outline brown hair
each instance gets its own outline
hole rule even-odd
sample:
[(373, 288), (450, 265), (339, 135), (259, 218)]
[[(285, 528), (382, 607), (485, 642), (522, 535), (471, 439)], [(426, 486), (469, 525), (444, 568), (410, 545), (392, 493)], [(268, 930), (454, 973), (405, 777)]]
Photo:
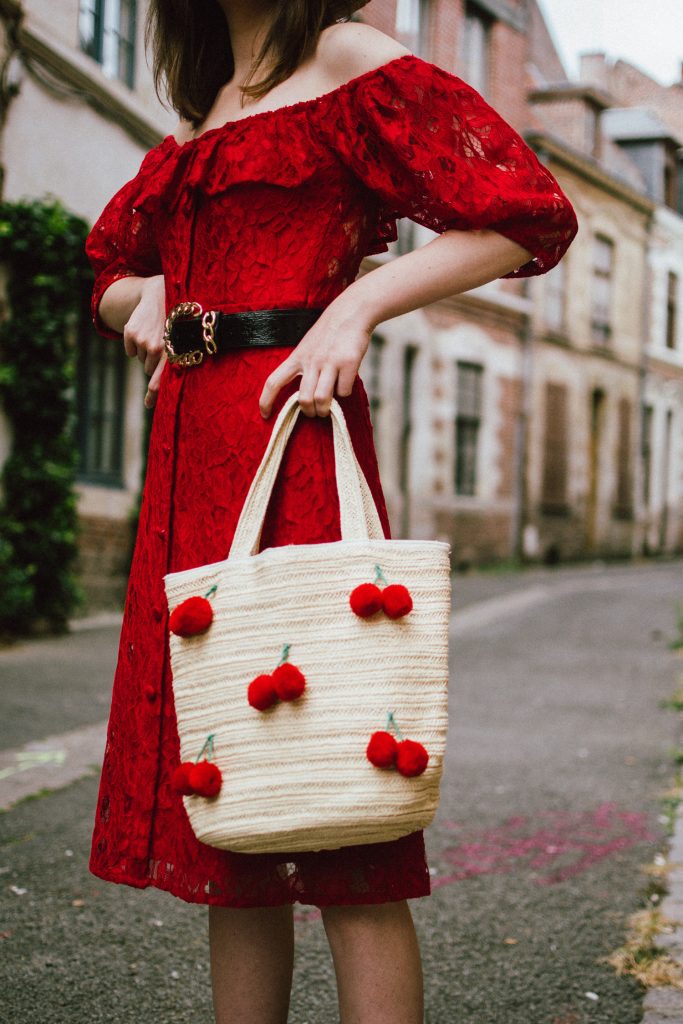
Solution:
[[(174, 110), (196, 128), (206, 117), (221, 86), (230, 79), (234, 71), (231, 43), (226, 17), (217, 0), (150, 0), (145, 29), (145, 45), (152, 48), (154, 85), (160, 100), (167, 99)], [(347, 20), (370, 0), (273, 0), (274, 16), (270, 28), (247, 79), (251, 78), (261, 63), (272, 53), (273, 65), (269, 74), (255, 84), (241, 86), (242, 94), (259, 98), (290, 76), (295, 69), (314, 52), (321, 30), (336, 21)]]

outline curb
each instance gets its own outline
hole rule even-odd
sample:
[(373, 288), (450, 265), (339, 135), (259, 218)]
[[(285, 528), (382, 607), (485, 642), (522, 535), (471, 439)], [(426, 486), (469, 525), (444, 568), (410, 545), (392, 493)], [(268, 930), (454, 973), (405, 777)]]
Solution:
[[(668, 893), (662, 900), (659, 907), (664, 917), (672, 920), (671, 930), (658, 934), (656, 938), (657, 946), (663, 950), (683, 968), (683, 801), (677, 807), (674, 823), (674, 830), (670, 842), (667, 860), (667, 881)], [(683, 1024), (683, 990), (670, 986), (650, 988), (645, 995), (643, 1004), (644, 1010), (642, 1024)]]

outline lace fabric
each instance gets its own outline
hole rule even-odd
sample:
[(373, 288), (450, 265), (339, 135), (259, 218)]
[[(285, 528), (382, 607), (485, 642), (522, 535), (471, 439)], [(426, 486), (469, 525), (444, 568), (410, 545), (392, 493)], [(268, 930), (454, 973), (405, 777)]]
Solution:
[[(167, 309), (187, 298), (224, 311), (278, 307), (325, 307), (354, 280), (364, 255), (383, 250), (396, 236), (396, 217), (408, 215), (439, 232), (450, 227), (495, 229), (523, 245), (534, 257), (514, 274), (541, 274), (557, 262), (575, 235), (576, 219), (567, 198), (517, 134), (468, 85), (411, 53), (373, 70), (320, 97), (227, 123), (181, 145), (170, 135), (146, 155), (137, 174), (107, 204), (88, 237), (86, 249), (96, 275), (92, 298), (93, 321), (104, 338), (122, 337), (99, 317), (99, 302), (108, 285), (123, 276), (164, 274)], [(179, 757), (168, 653), (164, 574), (226, 557), (244, 498), (266, 446), (276, 411), (299, 382), (285, 387), (268, 422), (259, 415), (258, 398), (266, 378), (290, 350), (275, 348), (229, 352), (187, 371), (165, 364), (153, 423), (137, 539), (127, 593), (91, 853), (91, 871), (111, 881), (163, 888), (190, 902), (238, 906), (380, 902), (425, 895), (431, 890), (421, 831), (396, 841), (307, 854), (249, 855), (216, 850), (198, 842), (168, 781)], [(340, 535), (330, 421), (300, 418), (287, 449), (264, 526), (261, 546), (336, 540)], [(351, 396), (340, 399), (355, 448), (389, 536), (365, 389), (357, 378)]]

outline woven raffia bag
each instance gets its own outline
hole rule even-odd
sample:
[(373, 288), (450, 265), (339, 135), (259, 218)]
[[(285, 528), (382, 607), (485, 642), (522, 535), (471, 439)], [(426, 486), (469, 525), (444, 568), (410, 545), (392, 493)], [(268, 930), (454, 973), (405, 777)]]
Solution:
[[(385, 540), (373, 498), (354, 452), (342, 410), (334, 399), (331, 410), (342, 539), (334, 542), (274, 547), (257, 553), (265, 512), (286, 445), (299, 413), (298, 394), (284, 404), (246, 499), (227, 560), (164, 576), (170, 615), (187, 600), (208, 597), (213, 619), (203, 632), (193, 635), (169, 634), (173, 687), (182, 763), (196, 762), (208, 749), (210, 762), (220, 770), (220, 789), (216, 796), (184, 795), (184, 804), (196, 837), (207, 845), (247, 853), (309, 851), (393, 840), (429, 825), (437, 808), (447, 732), (448, 632), (450, 605), (449, 545), (439, 541)], [(271, 675), (283, 659), (302, 672), (306, 687), (297, 699), (278, 699), (265, 710), (259, 710), (246, 699), (254, 678)], [(352, 610), (349, 596), (360, 584), (379, 583), (408, 588), (413, 610), (392, 619), (382, 608), (364, 618)], [(365, 753), (372, 735), (380, 730), (398, 743), (422, 744), (429, 763), (413, 775), (402, 774), (396, 764), (378, 768)]]

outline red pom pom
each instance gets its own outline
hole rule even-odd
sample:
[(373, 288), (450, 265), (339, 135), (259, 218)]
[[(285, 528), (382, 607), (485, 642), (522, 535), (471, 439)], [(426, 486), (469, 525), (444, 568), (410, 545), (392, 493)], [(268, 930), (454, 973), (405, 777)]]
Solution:
[(169, 630), (180, 637), (188, 637), (207, 631), (213, 620), (213, 610), (209, 601), (205, 597), (195, 596), (184, 601), (174, 609), (169, 618)]
[(208, 797), (212, 797), (217, 795), (221, 788), (222, 782), (222, 775), (219, 768), (215, 764), (205, 760), (196, 764), (193, 764), (188, 774), (188, 779), (194, 793), (201, 796)]
[(273, 705), (277, 700), (277, 694), (274, 685), (274, 681), (272, 676), (268, 674), (263, 674), (254, 678), (249, 685), (247, 692), (247, 698), (250, 705), (260, 711), (264, 711)]
[(382, 595), (382, 591), (373, 583), (364, 583), (354, 588), (350, 595), (349, 600), (351, 608), (355, 614), (361, 617), (366, 618), (371, 616), (381, 609), (383, 604)]
[(397, 743), (395, 739), (389, 732), (383, 731), (377, 731), (372, 734), (367, 747), (366, 754), (369, 761), (374, 765), (381, 768), (391, 767), (395, 762), (397, 754)]
[(407, 588), (400, 584), (390, 584), (381, 592), (382, 604), (385, 613), (392, 619), (396, 619), (404, 616), (412, 610), (413, 606), (413, 602), (410, 594)]
[(194, 766), (194, 762), (183, 762), (174, 770), (171, 776), (170, 784), (173, 791), (182, 795), (189, 795), (193, 793), (193, 788), (190, 784), (189, 779), (189, 772)]
[(273, 669), (272, 678), (276, 693), (281, 700), (288, 701), (296, 699), (303, 693), (306, 683), (304, 675), (297, 667), (290, 663), (286, 662)]
[(401, 774), (405, 776), (411, 777), (419, 775), (425, 771), (429, 760), (429, 756), (425, 747), (418, 742), (409, 739), (405, 739), (398, 744), (396, 763), (396, 767)]

